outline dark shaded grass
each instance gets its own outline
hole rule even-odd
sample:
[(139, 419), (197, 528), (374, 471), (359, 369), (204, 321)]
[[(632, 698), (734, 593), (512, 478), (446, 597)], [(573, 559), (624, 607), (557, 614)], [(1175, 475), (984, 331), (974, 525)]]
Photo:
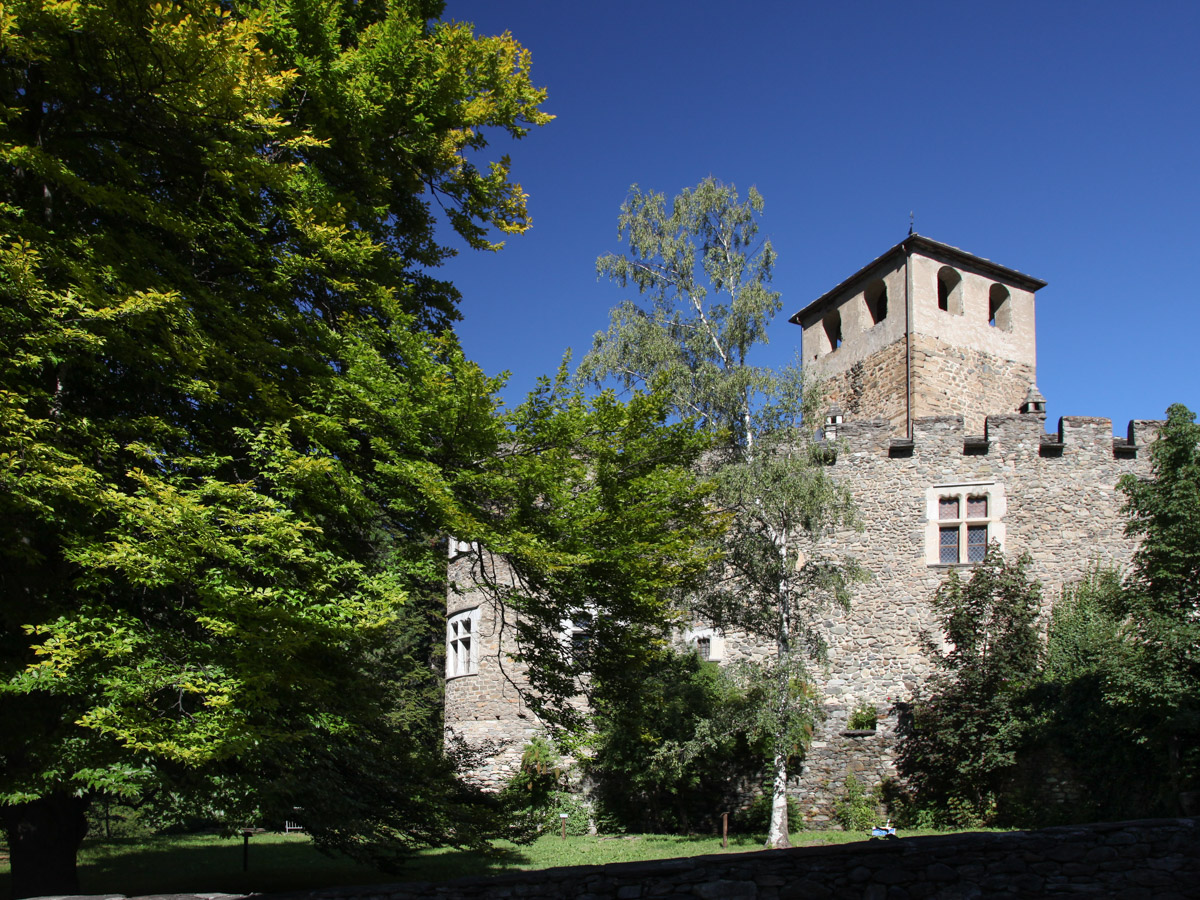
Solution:
[[(388, 874), (342, 857), (329, 857), (317, 851), (305, 835), (259, 834), (250, 840), (248, 870), (243, 873), (243, 839), (200, 835), (86, 841), (80, 855), (80, 889), (83, 894), (121, 893), (130, 896), (158, 893), (224, 892), (229, 893), (278, 892), (344, 885), (414, 881), (441, 881), (459, 877), (563, 866), (590, 865), (759, 850), (762, 846), (762, 837), (731, 836), (729, 849), (723, 852), (720, 838), (708, 836), (687, 837), (655, 835), (604, 837), (544, 837), (525, 847), (499, 841), (493, 854), (444, 849), (424, 851), (407, 862), (401, 874)], [(832, 832), (800, 832), (792, 836), (795, 845), (841, 843), (867, 839), (864, 834)], [(0, 862), (0, 897), (11, 897), (7, 858)]]

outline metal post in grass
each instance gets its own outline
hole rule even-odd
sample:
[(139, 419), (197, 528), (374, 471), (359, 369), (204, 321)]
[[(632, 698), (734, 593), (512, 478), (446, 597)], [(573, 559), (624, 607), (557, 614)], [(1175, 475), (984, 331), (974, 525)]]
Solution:
[(562, 839), (565, 841), (567, 835), (566, 834), (568, 815), (567, 813), (560, 813), (560, 817), (562, 833)]
[(246, 827), (241, 830), (243, 837), (243, 872), (248, 872), (248, 852), (250, 837), (254, 834), (262, 833), (266, 830), (262, 828), (256, 828)]

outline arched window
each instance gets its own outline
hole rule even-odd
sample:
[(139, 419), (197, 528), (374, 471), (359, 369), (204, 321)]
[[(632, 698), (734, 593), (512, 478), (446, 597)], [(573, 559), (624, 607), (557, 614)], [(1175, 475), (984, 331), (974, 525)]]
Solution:
[(1006, 332), (1011, 332), (1013, 325), (1012, 320), (1011, 297), (1007, 288), (999, 284), (992, 284), (989, 293), (989, 325)]
[(824, 327), (830, 351), (838, 349), (841, 345), (843, 340), (840, 312), (835, 310), (826, 315), (824, 322)]
[(888, 296), (886, 284), (880, 279), (867, 287), (864, 296), (867, 308), (872, 324), (878, 324), (886, 318), (888, 311)]
[(962, 284), (962, 277), (956, 270), (945, 265), (939, 271), (937, 277), (938, 303), (939, 309), (958, 315), (963, 315)]

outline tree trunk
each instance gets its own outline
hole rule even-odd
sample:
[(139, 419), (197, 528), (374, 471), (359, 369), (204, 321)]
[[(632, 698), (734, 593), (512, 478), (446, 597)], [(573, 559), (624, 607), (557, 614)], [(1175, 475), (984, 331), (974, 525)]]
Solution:
[(790, 846), (786, 788), (787, 784), (787, 753), (778, 750), (774, 758), (774, 769), (771, 816), (766, 846), (772, 848), (786, 848)]
[(88, 800), (62, 793), (57, 793), (29, 802), (0, 808), (0, 817), (7, 833), (10, 853), (12, 896), (16, 898), (79, 894), (79, 885), (76, 864), (76, 855), (87, 829), (86, 811)]

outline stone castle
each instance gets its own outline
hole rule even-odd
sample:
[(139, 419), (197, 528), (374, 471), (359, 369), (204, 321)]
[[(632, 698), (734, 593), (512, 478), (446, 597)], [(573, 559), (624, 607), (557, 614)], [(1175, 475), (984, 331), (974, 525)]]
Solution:
[[(826, 712), (804, 763), (790, 786), (810, 826), (827, 822), (849, 772), (870, 786), (894, 774), (892, 703), (909, 698), (931, 671), (922, 640), (934, 630), (930, 599), (950, 569), (970, 569), (993, 540), (1008, 554), (1028, 553), (1048, 601), (1098, 564), (1124, 566), (1132, 554), (1115, 483), (1125, 473), (1148, 473), (1147, 445), (1155, 439), (1160, 422), (1133, 420), (1125, 438), (1115, 438), (1109, 418), (1065, 417), (1047, 434), (1045, 400), (1036, 387), (1035, 294), (1045, 282), (919, 235), (911, 235), (789, 319), (803, 329), (802, 358), (807, 373), (823, 381), (829, 406), (824, 433), (837, 449), (831, 472), (851, 486), (865, 530), (837, 535), (838, 549), (856, 557), (873, 577), (857, 588), (849, 612), (833, 611), (822, 624), (829, 644), (829, 664), (819, 686)], [(499, 788), (540, 726), (520, 698), (521, 671), (507, 659), (499, 611), (472, 588), (478, 566), (494, 564), (484, 552), (451, 542), (445, 726), (473, 745), (492, 740), (504, 747), (475, 773), (483, 784)], [(698, 623), (679, 638), (718, 662), (767, 652), (739, 633), (719, 633)], [(874, 731), (850, 730), (849, 714), (863, 703), (878, 709), (880, 719)]]

